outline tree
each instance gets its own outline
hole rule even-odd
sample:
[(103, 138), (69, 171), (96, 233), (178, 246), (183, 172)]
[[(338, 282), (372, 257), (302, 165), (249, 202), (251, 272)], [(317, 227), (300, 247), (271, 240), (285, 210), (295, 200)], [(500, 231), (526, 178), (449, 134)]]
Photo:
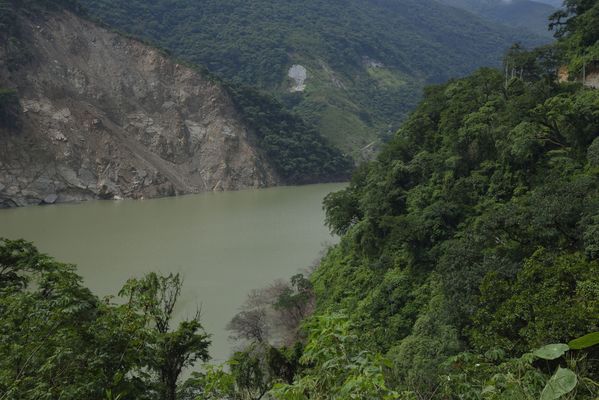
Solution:
[(144, 399), (143, 383), (136, 372), (143, 366), (139, 362), (142, 351), (140, 348), (142, 321), (121, 307), (99, 299), (83, 286), (74, 266), (61, 263), (41, 253), (30, 243), (20, 240), (15, 241), (0, 239), (0, 399), (61, 399), (103, 398), (105, 389), (118, 394)]
[(147, 357), (147, 366), (158, 375), (158, 391), (160, 399), (169, 400), (176, 400), (177, 384), (180, 375), (184, 368), (192, 366), (198, 360), (205, 361), (209, 360), (208, 349), (210, 344), (209, 337), (204, 331), (200, 321), (200, 314), (198, 310), (192, 319), (181, 321), (176, 330), (170, 330), (176, 304), (181, 292), (182, 284), (179, 274), (170, 274), (166, 276), (160, 276), (155, 273), (151, 273), (140, 279), (130, 279), (124, 286), (119, 295), (127, 298), (130, 309), (140, 314), (149, 328), (147, 339), (149, 346)]
[(268, 337), (268, 328), (267, 313), (264, 308), (257, 308), (259, 309), (243, 310), (234, 316), (227, 326), (227, 330), (234, 332), (230, 337), (236, 340), (246, 340), (252, 342), (257, 342), (262, 343), (267, 341)]
[(242, 341), (265, 343), (270, 339), (271, 331), (271, 325), (272, 303), (280, 291), (283, 290), (284, 282), (276, 282), (265, 288), (251, 291), (248, 295), (246, 300), (242, 306), (240, 312), (234, 316), (227, 326), (227, 330), (231, 332), (231, 338), (235, 340)]
[(289, 282), (277, 281), (264, 288), (251, 291), (241, 308), (240, 312), (234, 316), (227, 326), (228, 330), (232, 332), (231, 338), (252, 343), (268, 344), (273, 338), (287, 345), (292, 344), (298, 339), (298, 331), (302, 320), (310, 314), (314, 307), (314, 296), (312, 282), (302, 274), (295, 274)]
[(514, 355), (547, 343), (565, 341), (596, 329), (599, 318), (599, 264), (596, 260), (590, 262), (580, 253), (556, 256), (545, 249), (539, 249), (525, 262), (523, 267), (512, 280), (491, 271), (482, 282), (478, 310), (473, 317), (474, 325), (471, 331), (472, 340), (477, 347), (485, 351), (494, 348), (500, 348)]
[(388, 388), (383, 373), (384, 366), (389, 365), (389, 361), (380, 356), (361, 349), (357, 345), (357, 338), (352, 331), (352, 325), (349, 319), (343, 314), (338, 313), (316, 317), (309, 325), (309, 336), (305, 351), (300, 361), (306, 368), (305, 372), (296, 378), (292, 384), (278, 384), (270, 393), (277, 399), (285, 400), (364, 399), (399, 399), (399, 394)]
[(290, 336), (286, 341), (291, 342), (296, 339), (297, 331), (303, 320), (312, 313), (314, 306), (314, 296), (312, 284), (303, 274), (295, 274), (290, 281), (290, 285), (286, 286), (278, 296), (273, 306), (276, 311), (280, 314), (277, 319), (279, 323), (283, 325)]
[(186, 381), (180, 393), (180, 397), (184, 400), (259, 400), (265, 397), (274, 384), (278, 382), (291, 383), (299, 368), (299, 360), (303, 348), (299, 343), (291, 349), (284, 348), (279, 349), (264, 343), (253, 343), (241, 351), (236, 352), (226, 364), (218, 366), (210, 365), (205, 365), (202, 373), (194, 373), (191, 378)]

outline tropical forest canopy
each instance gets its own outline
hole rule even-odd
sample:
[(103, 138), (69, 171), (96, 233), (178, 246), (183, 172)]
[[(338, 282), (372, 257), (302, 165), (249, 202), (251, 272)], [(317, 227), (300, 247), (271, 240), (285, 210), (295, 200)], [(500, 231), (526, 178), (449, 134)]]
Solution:
[(565, 11), (554, 15), (560, 43), (530, 52), (510, 50), (505, 61), (519, 73), (506, 76), (497, 70), (481, 69), (469, 77), (426, 89), (425, 98), (377, 160), (356, 172), (349, 189), (330, 195), (325, 202), (329, 227), (343, 235), (342, 243), (330, 251), (313, 277), (317, 302), (317, 315), (326, 315), (343, 308), (357, 332), (371, 333), (357, 336), (360, 348), (386, 355), (391, 364), (387, 382), (401, 391), (411, 391), (439, 398), (539, 398), (546, 379), (560, 368), (576, 365), (581, 387), (564, 398), (595, 399), (599, 366), (597, 349), (553, 358), (560, 361), (544, 364), (529, 351), (553, 343), (564, 343), (599, 329), (599, 157), (599, 92), (575, 82), (557, 83), (555, 72), (559, 66), (569, 64), (573, 80), (581, 78), (575, 66), (599, 45), (599, 1), (569, 0)]

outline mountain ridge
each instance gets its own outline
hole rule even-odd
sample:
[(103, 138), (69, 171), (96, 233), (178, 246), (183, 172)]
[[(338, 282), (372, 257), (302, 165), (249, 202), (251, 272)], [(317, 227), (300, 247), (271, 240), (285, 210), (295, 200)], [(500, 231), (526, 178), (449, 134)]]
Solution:
[[(344, 151), (352, 153), (378, 139), (384, 141), (416, 103), (424, 84), (442, 82), (449, 78), (463, 75), (482, 65), (499, 65), (502, 53), (514, 42), (521, 41), (531, 43), (536, 40), (519, 31), (514, 33), (504, 27), (489, 23), (469, 13), (431, 1), (396, 0), (371, 0), (367, 2), (352, 0), (282, 2), (263, 0), (253, 2), (204, 0), (200, 2), (163, 0), (150, 3), (134, 0), (125, 3), (108, 0), (93, 1), (82, 0), (89, 14), (108, 25), (154, 42), (186, 60), (206, 66), (210, 71), (228, 80), (260, 87), (277, 96), (286, 106), (299, 114)], [(293, 82), (287, 75), (294, 65), (303, 66), (307, 72), (304, 91), (293, 91)]]
[(437, 0), (441, 3), (471, 12), (489, 21), (512, 27), (518, 29), (522, 29), (538, 35), (548, 40), (553, 37), (552, 33), (548, 28), (549, 20), (549, 16), (555, 12), (558, 8), (547, 3), (533, 0)]

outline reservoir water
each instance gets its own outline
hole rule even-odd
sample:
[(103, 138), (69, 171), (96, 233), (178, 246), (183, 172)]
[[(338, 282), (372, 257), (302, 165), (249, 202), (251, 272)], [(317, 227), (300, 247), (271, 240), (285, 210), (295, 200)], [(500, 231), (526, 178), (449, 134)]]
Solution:
[(60, 261), (76, 264), (86, 286), (99, 296), (116, 295), (126, 280), (152, 271), (181, 273), (184, 278), (184, 286), (178, 310), (178, 319), (193, 314), (198, 306), (202, 309), (202, 322), (207, 332), (212, 335), (211, 355), (216, 362), (224, 361), (233, 347), (225, 328), (251, 289), (263, 287), (277, 279), (285, 279), (310, 265), (324, 248), (335, 241), (323, 224), (322, 200), (326, 194), (344, 188), (343, 184), (317, 185), (212, 193), (142, 201), (104, 201), (4, 210), (0, 210), (0, 236), (12, 239), (23, 238), (33, 242), (39, 249)]

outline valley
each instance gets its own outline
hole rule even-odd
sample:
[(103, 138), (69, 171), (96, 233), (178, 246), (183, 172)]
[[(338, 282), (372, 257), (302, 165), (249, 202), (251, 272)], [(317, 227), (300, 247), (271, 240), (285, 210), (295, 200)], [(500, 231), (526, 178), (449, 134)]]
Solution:
[(520, 0), (299, 0), (294, 2), (223, 0), (0, 0), (0, 209), (0, 238), (0, 400), (597, 400), (599, 390), (599, 0), (566, 0), (548, 21), (554, 38), (548, 38), (540, 21), (555, 2)]
[[(388, 140), (420, 99), (423, 86), (464, 75), (481, 66), (499, 66), (505, 49), (517, 41), (528, 46), (544, 42), (532, 33), (507, 27), (433, 0), (349, 0), (286, 2), (267, 0), (252, 1), (228, 0), (143, 1), (83, 0), (91, 16), (126, 33), (152, 41), (184, 60), (205, 66), (208, 70), (224, 79), (258, 87), (270, 93), (316, 128), (335, 145), (358, 160), (372, 158), (375, 153), (369, 145), (374, 142), (377, 149)], [(303, 90), (295, 90), (288, 74), (293, 65), (300, 65), (307, 73)]]

